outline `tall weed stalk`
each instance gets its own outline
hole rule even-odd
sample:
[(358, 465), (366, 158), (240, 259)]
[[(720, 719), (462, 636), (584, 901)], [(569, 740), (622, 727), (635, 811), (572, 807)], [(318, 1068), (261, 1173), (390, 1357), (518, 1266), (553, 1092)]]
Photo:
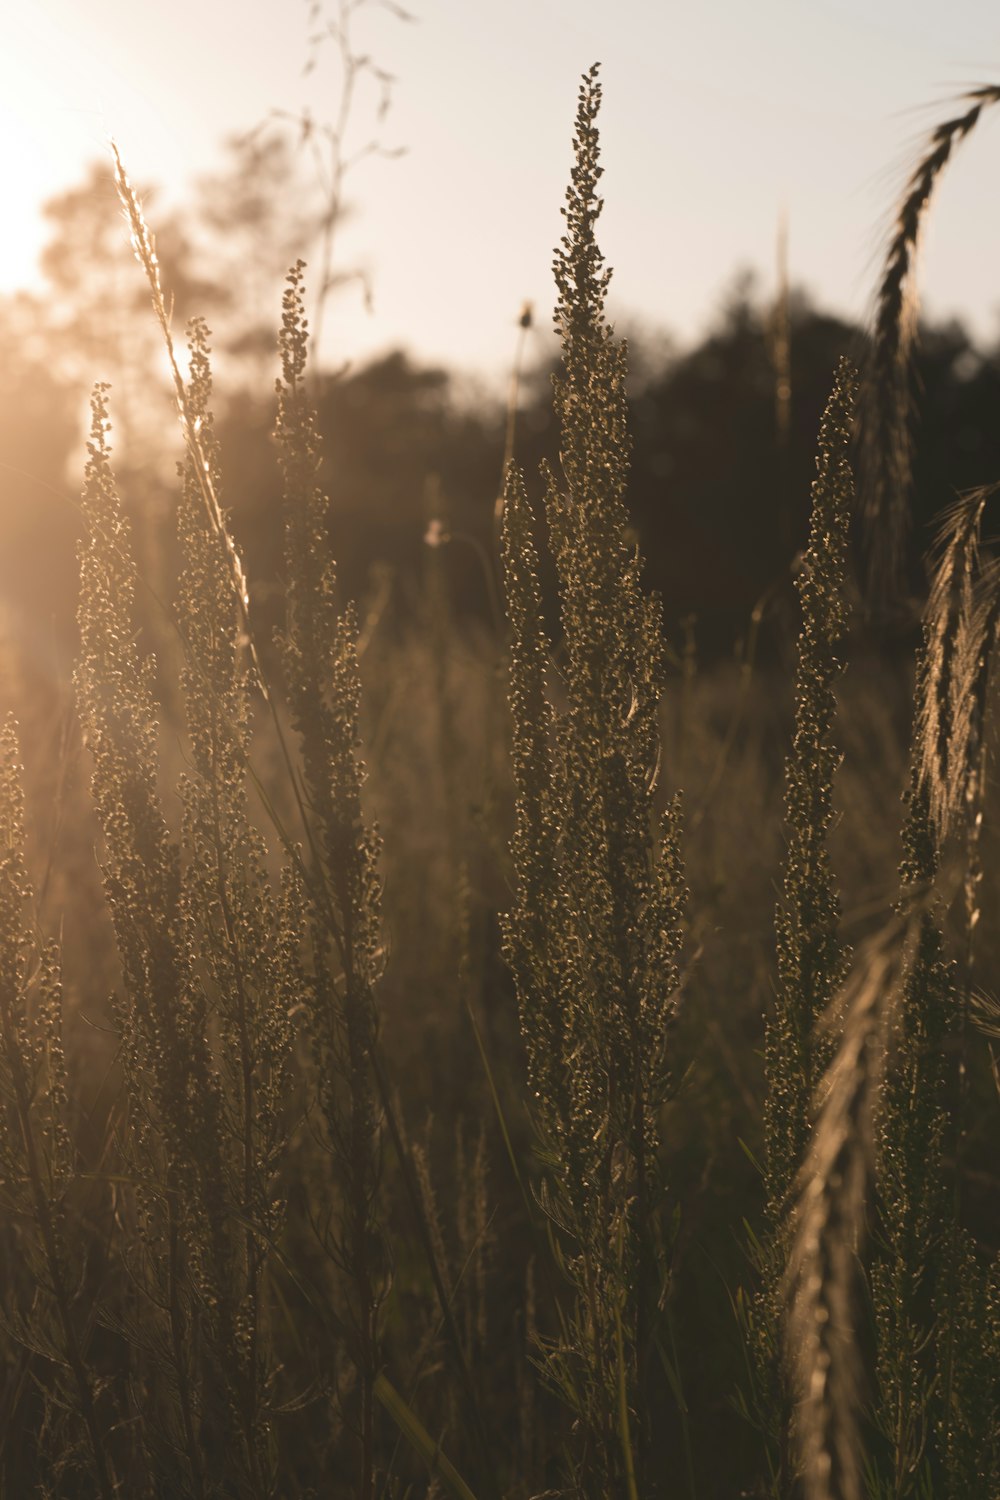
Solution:
[[(967, 1114), (967, 1070), (971, 1062), (968, 1027), (981, 870), (979, 855), (984, 795), (987, 692), (1000, 605), (995, 566), (980, 562), (980, 529), (992, 490), (979, 490), (959, 498), (942, 520), (918, 666), (911, 778), (903, 836), (901, 911), (922, 901), (918, 930), (894, 1019), (878, 1117), (878, 1240), (871, 1274), (878, 1337), (879, 1421), (891, 1455), (887, 1493), (897, 1497), (920, 1494), (929, 1486), (945, 1496), (994, 1494), (998, 1481), (998, 1350), (995, 1321), (970, 1319), (973, 1307), (986, 1314), (995, 1300), (996, 1277), (962, 1225), (962, 1146)], [(961, 951), (956, 955), (945, 934), (954, 846), (961, 874)]]
[(364, 769), (359, 758), (360, 681), (357, 652), (358, 625), (353, 607), (339, 608), (327, 520), (328, 499), (317, 483), (318, 443), (314, 413), (305, 391), (307, 334), (300, 262), (288, 277), (279, 342), (282, 363), (277, 431), (286, 517), (287, 618), (280, 645), (290, 714), (302, 748), (303, 798), (311, 824), (308, 929), (311, 953), (310, 1024), (319, 1081), (320, 1103), (338, 1177), (341, 1213), (325, 1234), (325, 1243), (349, 1290), (347, 1316), (358, 1383), (356, 1426), (360, 1445), (360, 1500), (371, 1500), (375, 1493), (375, 1382), (382, 1362), (380, 1317), (388, 1283), (388, 1261), (377, 1217), (383, 1127), (374, 1071), (378, 1022), (373, 989), (381, 968), (379, 847), (377, 835), (366, 826), (361, 800)]
[(778, 968), (774, 1009), (765, 1024), (764, 1179), (769, 1237), (757, 1249), (761, 1281), (757, 1303), (749, 1308), (757, 1387), (751, 1409), (766, 1441), (774, 1492), (787, 1495), (792, 1484), (786, 1438), (791, 1399), (785, 1386), (779, 1333), (782, 1277), (788, 1246), (789, 1214), (809, 1139), (812, 1100), (831, 1056), (831, 1036), (817, 1029), (845, 977), (847, 957), (839, 935), (840, 904), (827, 841), (834, 817), (833, 784), (839, 756), (835, 740), (836, 682), (843, 667), (837, 653), (848, 619), (846, 572), (848, 529), (855, 491), (848, 454), (858, 385), (854, 370), (842, 359), (820, 427), (809, 536), (797, 582), (802, 611), (795, 680), (795, 714), (792, 747), (786, 763), (784, 805), (787, 846), (776, 918)]
[(0, 732), (0, 1193), (6, 1213), (19, 1225), (25, 1284), (8, 1302), (4, 1323), (28, 1360), (41, 1357), (47, 1368), (42, 1380), (48, 1419), (69, 1427), (61, 1444), (53, 1431), (39, 1444), (38, 1471), (54, 1484), (64, 1483), (69, 1475), (84, 1479), (101, 1500), (109, 1500), (118, 1490), (111, 1448), (113, 1406), (101, 1397), (101, 1378), (88, 1350), (95, 1319), (79, 1293), (84, 1258), (73, 1241), (73, 1192), (77, 1177), (73, 1147), (67, 1122), (69, 1100), (64, 1049), (59, 945), (40, 939), (30, 919), (35, 898), (25, 868), (24, 803), (20, 783), (16, 729), (9, 718)]
[[(670, 1086), (667, 1034), (676, 1005), (684, 891), (676, 804), (657, 825), (653, 796), (659, 767), (658, 705), (664, 681), (660, 603), (641, 589), (641, 560), (627, 542), (624, 498), (628, 456), (623, 351), (604, 320), (608, 275), (594, 233), (600, 210), (597, 117), (601, 92), (594, 67), (581, 84), (564, 236), (554, 262), (563, 360), (553, 395), (561, 433), (561, 472), (544, 470), (547, 535), (558, 579), (562, 636), (559, 668), (550, 662), (530, 510), (519, 471), (509, 467), (504, 496), (503, 555), (511, 635), (516, 901), (505, 922), (506, 953), (514, 975), (529, 1069), (530, 1097), (544, 1164), (542, 1202), (553, 1225), (554, 1247), (573, 1294), (560, 1335), (544, 1347), (545, 1369), (574, 1414), (572, 1493), (590, 1496), (651, 1494), (658, 1484), (646, 1464), (654, 1413), (648, 1401), (655, 1333), (664, 1290), (657, 1260), (659, 1111)], [(556, 676), (567, 705), (561, 712), (552, 702)]]
[[(288, 1024), (273, 1009), (287, 989), (279, 980), (280, 924), (270, 919), (261, 849), (245, 822), (240, 738), (245, 725), (239, 625), (225, 557), (206, 527), (189, 469), (180, 519), (185, 559), (179, 615), (187, 653), (185, 680), (193, 769), (182, 790), (184, 813), (180, 846), (172, 839), (160, 801), (153, 663), (138, 650), (133, 613), (136, 575), (107, 445), (108, 416), (103, 389), (96, 392), (83, 508), (87, 529), (81, 555), (81, 662), (76, 676), (81, 715), (93, 759), (93, 794), (104, 832), (103, 877), (122, 962), (124, 995), (115, 1008), (131, 1117), (123, 1147), (132, 1179), (141, 1249), (130, 1270), (145, 1302), (124, 1331), (146, 1355), (148, 1377), (166, 1405), (164, 1464), (184, 1455), (177, 1487), (207, 1495), (235, 1462), (248, 1495), (269, 1494), (272, 1453), (267, 1412), (262, 1293), (262, 1240), (274, 1211), (269, 1184), (279, 1143), (277, 1103), (289, 1049)], [(195, 398), (206, 430), (208, 379), (204, 334), (195, 331)]]

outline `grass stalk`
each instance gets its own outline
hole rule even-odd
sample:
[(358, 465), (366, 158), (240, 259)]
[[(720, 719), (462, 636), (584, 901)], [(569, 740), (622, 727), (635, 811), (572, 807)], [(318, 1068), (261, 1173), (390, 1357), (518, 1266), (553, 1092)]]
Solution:
[(909, 926), (900, 919), (870, 941), (858, 955), (826, 1019), (827, 1026), (840, 1022), (842, 1038), (818, 1090), (816, 1120), (807, 1156), (797, 1180), (798, 1194), (791, 1222), (791, 1242), (783, 1286), (786, 1305), (785, 1347), (796, 1405), (793, 1433), (798, 1475), (807, 1500), (862, 1500), (865, 1449), (860, 1432), (861, 1368), (857, 1335), (859, 1264), (872, 1171), (872, 1115), (885, 1034), (900, 977)]
[(789, 1407), (777, 1331), (781, 1276), (787, 1250), (788, 1216), (809, 1138), (811, 1102), (830, 1059), (830, 1037), (816, 1029), (842, 983), (847, 957), (839, 938), (840, 901), (830, 862), (828, 839), (833, 820), (833, 780), (839, 757), (834, 738), (836, 704), (835, 685), (843, 666), (837, 654), (847, 624), (846, 571), (848, 529), (855, 490), (848, 456), (858, 378), (846, 361), (840, 361), (820, 429), (808, 543), (797, 582), (803, 612), (795, 675), (795, 717), (792, 745), (785, 767), (784, 809), (787, 844), (776, 921), (778, 969), (774, 1011), (765, 1024), (764, 1179), (768, 1232), (759, 1253), (760, 1288), (755, 1302), (747, 1306), (757, 1389), (754, 1405), (772, 1469), (778, 1475), (777, 1492), (784, 1495), (789, 1487), (787, 1444)]
[(906, 184), (896, 214), (877, 291), (875, 316), (866, 382), (865, 467), (865, 507), (870, 539), (870, 572), (872, 583), (888, 590), (898, 585), (902, 545), (908, 529), (913, 407), (912, 363), (917, 327), (917, 297), (914, 272), (921, 230), (935, 189), (957, 146), (971, 133), (986, 108), (1000, 101), (1000, 87), (989, 85), (970, 90), (961, 98), (967, 109), (935, 127)]
[(70, 1371), (70, 1393), (85, 1430), (93, 1479), (101, 1500), (112, 1500), (117, 1488), (108, 1452), (108, 1434), (97, 1417), (96, 1378), (88, 1364), (74, 1317), (64, 1235), (58, 1221), (64, 1217), (63, 1199), (70, 1178), (70, 1143), (59, 1109), (66, 1097), (61, 1038), (62, 1015), (57, 951), (52, 944), (40, 950), (24, 919), (24, 906), (34, 900), (24, 866), (24, 813), (18, 773), (18, 748), (13, 720), (8, 719), (0, 732), (0, 1071), (5, 1092), (12, 1103), (19, 1140), (13, 1139), (6, 1120), (0, 1126), (0, 1175), (6, 1182), (27, 1181), (27, 1209), (38, 1236), (37, 1274), (40, 1289), (45, 1288), (57, 1313), (56, 1349)]
[[(542, 1202), (566, 1248), (565, 1264), (575, 1301), (566, 1339), (547, 1353), (547, 1373), (578, 1419), (573, 1481), (581, 1494), (603, 1494), (633, 1481), (646, 1491), (651, 1431), (649, 1398), (659, 1107), (670, 1088), (665, 1039), (677, 1000), (681, 912), (684, 899), (677, 806), (670, 808), (657, 834), (652, 802), (659, 762), (657, 707), (662, 686), (663, 650), (658, 601), (642, 592), (639, 560), (626, 543), (625, 487), (628, 449), (623, 352), (604, 320), (608, 276), (594, 233), (600, 209), (597, 116), (601, 93), (596, 67), (583, 77), (576, 122), (575, 161), (565, 212), (568, 229), (554, 260), (564, 364), (553, 385), (561, 433), (560, 474), (545, 468), (547, 536), (558, 579), (568, 708), (558, 715), (548, 696), (549, 658), (531, 517), (521, 475), (509, 467), (503, 506), (503, 559), (511, 644), (510, 698), (514, 728), (516, 904), (505, 921), (505, 949), (514, 976), (529, 1067), (529, 1087), (545, 1172)], [(634, 1414), (627, 1461), (621, 1446), (619, 1380), (625, 1368), (627, 1410)], [(616, 1316), (624, 1329), (624, 1363), (618, 1358)]]

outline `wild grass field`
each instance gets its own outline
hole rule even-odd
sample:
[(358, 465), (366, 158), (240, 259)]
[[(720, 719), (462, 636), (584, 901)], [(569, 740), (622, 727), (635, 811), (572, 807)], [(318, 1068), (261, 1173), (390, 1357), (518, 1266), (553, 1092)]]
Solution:
[[(178, 424), (166, 530), (136, 512), (116, 463), (116, 392), (95, 376), (82, 489), (74, 670), (43, 674), (23, 632), (0, 660), (6, 718), (0, 749), (0, 1480), (3, 1496), (524, 1500), (736, 1500), (996, 1500), (1000, 1493), (1000, 1222), (995, 792), (991, 780), (1000, 569), (989, 539), (996, 486), (942, 492), (922, 611), (906, 612), (915, 411), (915, 248), (937, 177), (998, 91), (979, 90), (933, 136), (902, 199), (867, 341), (835, 352), (816, 438), (808, 522), (791, 569), (746, 620), (737, 654), (700, 660), (697, 636), (651, 588), (631, 517), (627, 350), (605, 318), (609, 274), (600, 252), (599, 72), (592, 68), (579, 86), (564, 237), (553, 260), (562, 355), (550, 398), (558, 456), (531, 468), (512, 405), (501, 486), (471, 536), (432, 513), (417, 595), (397, 614), (384, 575), (351, 600), (335, 557), (338, 452), (322, 452), (323, 375), (311, 369), (304, 265), (289, 270), (278, 331), (272, 462), (281, 494), (279, 591), (256, 597), (214, 405), (211, 334), (196, 316), (180, 350), (153, 235), (120, 159), (116, 184), (169, 366)], [(790, 371), (775, 366), (778, 442)], [(481, 608), (456, 596), (456, 568)]]

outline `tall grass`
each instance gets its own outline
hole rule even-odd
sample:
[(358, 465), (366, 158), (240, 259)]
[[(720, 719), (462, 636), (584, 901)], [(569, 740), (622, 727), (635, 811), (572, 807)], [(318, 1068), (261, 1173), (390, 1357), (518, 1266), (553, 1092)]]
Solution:
[(337, 1168), (342, 1204), (341, 1220), (324, 1234), (326, 1247), (349, 1288), (346, 1318), (351, 1338), (351, 1357), (358, 1376), (359, 1495), (367, 1500), (375, 1494), (375, 1381), (381, 1365), (380, 1321), (387, 1271), (376, 1207), (380, 1175), (381, 1127), (373, 1065), (378, 1022), (373, 992), (380, 966), (378, 839), (365, 825), (361, 801), (363, 770), (357, 754), (360, 686), (357, 659), (357, 622), (352, 608), (337, 609), (335, 571), (325, 523), (328, 502), (315, 481), (318, 445), (312, 412), (304, 393), (306, 335), (299, 266), (289, 276), (280, 341), (282, 372), (276, 433), (285, 485), (287, 594), (286, 626), (280, 643), (290, 715), (302, 748), (302, 802), (308, 805), (309, 862), (307, 927), (311, 982), (306, 992), (322, 1115)]
[(866, 480), (865, 509), (871, 543), (869, 557), (871, 579), (882, 590), (898, 587), (903, 544), (908, 530), (913, 423), (915, 412), (912, 360), (917, 330), (918, 297), (914, 274), (920, 236), (935, 188), (957, 147), (977, 125), (985, 109), (1000, 100), (1000, 88), (985, 86), (971, 90), (962, 101), (968, 108), (935, 127), (908, 179), (896, 212), (878, 288), (868, 373), (867, 422), (865, 432)]
[[(859, 942), (848, 836), (866, 833), (848, 792), (867, 773), (884, 803), (895, 771), (843, 761), (862, 708), (848, 672), (856, 374), (841, 361), (820, 431), (809, 533), (797, 580), (802, 611), (783, 790), (751, 728), (767, 692), (746, 664), (727, 717), (724, 674), (700, 675), (690, 640), (675, 693), (661, 602), (647, 591), (629, 526), (626, 352), (605, 317), (609, 275), (597, 242), (601, 87), (594, 67), (579, 88), (565, 234), (555, 254), (559, 453), (534, 504), (507, 425), (499, 562), (507, 633), (458, 650), (441, 571), (431, 580), (426, 633), (399, 643), (342, 597), (337, 576), (308, 353), (304, 266), (291, 268), (282, 307), (275, 435), (284, 520), (285, 621), (274, 644), (260, 639), (215, 430), (209, 330), (192, 322), (186, 363), (176, 351), (153, 238), (119, 161), (119, 191), (171, 365), (180, 428), (172, 662), (150, 657), (128, 509), (114, 472), (108, 388), (95, 387), (82, 504), (77, 711), (87, 750), (99, 872), (119, 963), (104, 1020), (86, 966), (56, 934), (28, 876), (37, 856), (12, 722), (0, 740), (0, 1297), (3, 1493), (159, 1497), (644, 1497), (728, 1493), (814, 1500), (993, 1499), (1000, 1490), (1000, 1281), (990, 1216), (997, 1183), (971, 1161), (998, 1112), (976, 1017), (992, 952), (988, 756), (1000, 578), (984, 537), (993, 489), (964, 497), (944, 515), (919, 656), (897, 888)], [(908, 187), (883, 276), (865, 400), (874, 400), (875, 520), (898, 538), (903, 507), (910, 335), (905, 313), (916, 236), (938, 174), (997, 91), (985, 88), (935, 134)], [(763, 1147), (763, 1173), (742, 1178), (738, 1134)], [(756, 1020), (769, 943), (776, 974), (762, 1038)], [(685, 834), (676, 787), (683, 768), (698, 806)], [(767, 862), (781, 804), (785, 845), (780, 871)], [(778, 879), (777, 940), (760, 936)]]
[(659, 771), (658, 701), (664, 688), (660, 602), (641, 590), (641, 559), (627, 544), (624, 500), (627, 454), (624, 353), (603, 320), (608, 277), (596, 240), (600, 84), (593, 69), (581, 88), (575, 139), (576, 164), (565, 210), (567, 231), (555, 261), (563, 366), (553, 388), (561, 433), (561, 473), (544, 471), (547, 534), (558, 580), (566, 709), (554, 708), (531, 518), (520, 474), (509, 469), (504, 506), (503, 556), (510, 618), (514, 780), (518, 795), (513, 850), (518, 902), (506, 921), (506, 949), (514, 974), (529, 1065), (529, 1087), (545, 1165), (542, 1203), (557, 1233), (558, 1256), (574, 1289), (574, 1306), (560, 1337), (545, 1350), (548, 1373), (577, 1418), (573, 1485), (583, 1495), (652, 1493), (646, 1458), (653, 1413), (648, 1392), (663, 1268), (657, 1265), (659, 1114), (671, 1085), (666, 1035), (676, 1005), (684, 888), (679, 849), (679, 811), (673, 804), (656, 830), (653, 799)]
[(773, 1481), (780, 1492), (790, 1483), (786, 1438), (792, 1405), (782, 1374), (780, 1327), (781, 1285), (787, 1256), (790, 1212), (810, 1134), (812, 1101), (831, 1057), (831, 1033), (819, 1026), (842, 983), (849, 960), (840, 936), (840, 900), (830, 858), (829, 835), (834, 819), (834, 775), (840, 758), (835, 739), (835, 684), (844, 666), (837, 655), (848, 624), (846, 568), (849, 524), (855, 500), (849, 453), (858, 381), (845, 359), (839, 366), (821, 425), (809, 538), (796, 581), (804, 617), (798, 641), (793, 739), (785, 770), (784, 817), (786, 852), (776, 917), (777, 977), (774, 1008), (765, 1025), (764, 1181), (768, 1220), (768, 1233), (757, 1249), (762, 1281), (751, 1324), (756, 1366), (755, 1415), (766, 1438)]
[[(4, 1106), (0, 1122), (0, 1158), (6, 1211), (26, 1224), (25, 1267), (29, 1280), (6, 1301), (7, 1324), (24, 1349), (42, 1348), (54, 1374), (47, 1395), (54, 1409), (71, 1417), (54, 1445), (39, 1444), (36, 1468), (42, 1483), (50, 1483), (67, 1470), (79, 1472), (103, 1499), (116, 1491), (115, 1469), (108, 1448), (111, 1414), (99, 1401), (99, 1379), (87, 1351), (89, 1314), (77, 1291), (81, 1263), (69, 1244), (70, 1196), (76, 1174), (66, 1117), (68, 1100), (58, 944), (38, 940), (31, 909), (34, 898), (24, 865), (24, 812), (15, 729), (8, 719), (0, 737), (0, 1077)], [(79, 1454), (80, 1435), (73, 1430), (73, 1415), (83, 1428), (84, 1448)]]

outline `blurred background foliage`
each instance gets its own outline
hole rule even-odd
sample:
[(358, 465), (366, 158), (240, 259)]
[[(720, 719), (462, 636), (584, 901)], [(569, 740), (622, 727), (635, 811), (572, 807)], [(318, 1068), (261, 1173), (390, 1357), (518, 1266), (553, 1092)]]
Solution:
[[(730, 655), (760, 600), (784, 593), (805, 536), (815, 434), (832, 366), (841, 352), (860, 356), (864, 335), (793, 290), (787, 302), (791, 394), (785, 431), (775, 421), (774, 303), (748, 274), (735, 277), (712, 326), (698, 345), (682, 350), (630, 327), (632, 464), (630, 507), (652, 586), (663, 594), (668, 631), (694, 616), (701, 655)], [(48, 290), (0, 299), (2, 486), (0, 504), (0, 583), (10, 630), (22, 637), (46, 629), (67, 648), (71, 639), (75, 592), (76, 496), (86, 396), (96, 377), (112, 382), (116, 456), (136, 522), (150, 551), (169, 546), (174, 447), (166, 373), (146, 290), (122, 225), (109, 169), (96, 163), (85, 181), (48, 204), (51, 237), (42, 262)], [(493, 512), (504, 452), (505, 402), (489, 387), (395, 350), (370, 363), (325, 372), (315, 388), (342, 584), (353, 598), (390, 588), (392, 612), (404, 621), (419, 610), (430, 520), (454, 540), (443, 562), (451, 603), (461, 614), (488, 622), (491, 599), (475, 549), (493, 550)], [(265, 604), (277, 580), (277, 473), (273, 450), (275, 334), (282, 276), (322, 214), (293, 146), (273, 133), (232, 140), (228, 170), (196, 184), (189, 208), (158, 215), (155, 192), (145, 194), (177, 327), (198, 312), (213, 329), (227, 493), (259, 603)], [(993, 419), (1000, 390), (1000, 344), (982, 347), (957, 323), (923, 328), (918, 369), (920, 400), (910, 566), (910, 589), (920, 595), (929, 522), (955, 491), (992, 480), (1000, 468), (1000, 437)], [(535, 363), (522, 374), (515, 453), (529, 475), (554, 447), (548, 365)]]

